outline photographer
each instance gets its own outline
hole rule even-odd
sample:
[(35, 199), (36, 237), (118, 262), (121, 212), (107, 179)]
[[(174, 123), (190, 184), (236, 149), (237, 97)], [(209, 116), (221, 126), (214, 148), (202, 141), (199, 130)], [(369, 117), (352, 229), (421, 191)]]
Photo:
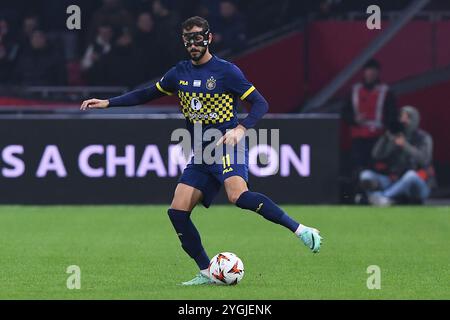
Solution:
[(399, 127), (387, 131), (383, 136), (379, 138), (372, 151), (372, 156), (377, 163), (375, 165), (377, 172), (370, 170), (365, 170), (359, 175), (361, 186), (366, 192), (370, 203), (376, 205), (385, 206), (393, 204), (394, 202), (421, 203), (429, 196), (431, 187), (434, 183), (434, 174), (431, 166), (433, 142), (431, 136), (424, 131), (419, 129), (420, 116), (417, 110), (410, 106), (406, 106), (401, 109)]

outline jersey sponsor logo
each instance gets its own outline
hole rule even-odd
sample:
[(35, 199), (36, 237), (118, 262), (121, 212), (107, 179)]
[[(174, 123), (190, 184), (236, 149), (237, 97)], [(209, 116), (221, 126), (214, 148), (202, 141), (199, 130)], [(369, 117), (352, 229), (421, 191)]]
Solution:
[(201, 109), (202, 105), (199, 99), (195, 98), (192, 98), (191, 103), (191, 108), (196, 111), (197, 111)]
[(201, 85), (201, 80), (194, 80), (193, 85), (195, 87), (200, 87)]
[(216, 80), (211, 76), (206, 82), (206, 87), (208, 90), (212, 90), (216, 88)]
[(189, 113), (189, 119), (193, 121), (199, 121), (206, 120), (210, 120), (210, 115), (208, 114)]
[[(213, 124), (231, 121), (234, 116), (233, 109), (233, 96), (228, 93), (190, 92), (182, 90), (178, 90), (178, 96), (180, 100), (181, 110), (186, 119), (191, 122), (201, 122), (204, 124)], [(202, 114), (201, 116), (194, 114)]]
[(180, 80), (179, 83), (180, 85), (187, 86), (188, 85), (188, 81), (184, 80)]
[(206, 114), (192, 113), (190, 111), (189, 115), (189, 119), (193, 121), (211, 120), (215, 120), (219, 118), (218, 114), (213, 112), (213, 113)]

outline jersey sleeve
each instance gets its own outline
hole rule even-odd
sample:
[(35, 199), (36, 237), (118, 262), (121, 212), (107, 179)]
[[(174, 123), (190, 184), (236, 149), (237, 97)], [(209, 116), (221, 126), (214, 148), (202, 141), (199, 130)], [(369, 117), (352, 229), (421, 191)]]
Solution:
[(226, 82), (226, 89), (239, 96), (241, 100), (245, 100), (255, 89), (252, 83), (249, 82), (245, 77), (242, 71), (235, 65), (231, 63), (231, 66), (228, 72)]
[(156, 84), (156, 88), (161, 92), (167, 95), (173, 95), (177, 88), (176, 87), (177, 83), (176, 78), (176, 67), (172, 67)]
[(264, 115), (268, 110), (268, 103), (260, 93), (255, 89), (254, 85), (247, 80), (244, 75), (242, 71), (236, 66), (232, 64), (227, 78), (226, 85), (226, 89), (240, 97), (241, 100), (247, 100), (251, 104), (251, 108), (246, 118), (245, 118), (239, 123), (246, 128), (250, 128), (254, 127), (257, 123)]

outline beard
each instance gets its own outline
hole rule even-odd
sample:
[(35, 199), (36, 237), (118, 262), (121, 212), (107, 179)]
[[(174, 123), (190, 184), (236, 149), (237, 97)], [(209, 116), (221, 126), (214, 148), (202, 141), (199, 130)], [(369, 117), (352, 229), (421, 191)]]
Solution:
[[(198, 61), (205, 55), (206, 51), (206, 47), (202, 48), (200, 50), (190, 51), (189, 54), (192, 60), (196, 62)], [(194, 56), (193, 53), (199, 53), (198, 55)]]

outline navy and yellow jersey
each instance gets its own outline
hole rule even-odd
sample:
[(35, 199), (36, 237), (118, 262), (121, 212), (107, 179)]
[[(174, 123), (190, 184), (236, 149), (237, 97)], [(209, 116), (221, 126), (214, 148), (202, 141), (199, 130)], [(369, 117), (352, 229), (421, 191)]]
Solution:
[(109, 99), (109, 107), (115, 107), (139, 105), (166, 95), (177, 95), (180, 100), (181, 110), (186, 119), (188, 129), (192, 130), (194, 123), (201, 123), (204, 130), (214, 127), (224, 132), (228, 129), (233, 128), (238, 124), (237, 115), (237, 105), (240, 100), (246, 100), (252, 105), (247, 117), (238, 123), (247, 128), (253, 128), (268, 110), (268, 103), (264, 98), (245, 77), (238, 67), (231, 63), (213, 56), (207, 63), (198, 66), (193, 64), (190, 60), (182, 61), (167, 72), (165, 76), (154, 85), (144, 88), (138, 89), (120, 96)]
[[(199, 66), (195, 65), (189, 60), (181, 62), (167, 72), (165, 76), (154, 85), (144, 88), (138, 89), (120, 96), (109, 99), (109, 107), (139, 105), (166, 95), (177, 95), (180, 100), (181, 110), (186, 119), (188, 129), (193, 133), (194, 124), (201, 123), (203, 129), (216, 128), (223, 132), (240, 124), (246, 128), (253, 128), (268, 110), (268, 103), (264, 98), (245, 77), (238, 67), (231, 63), (213, 56), (208, 62)], [(199, 190), (203, 193), (202, 201), (205, 206), (209, 206), (212, 200), (219, 191), (221, 186), (226, 179), (232, 176), (241, 176), (246, 182), (248, 178), (248, 146), (239, 144), (233, 148), (233, 162), (231, 158), (231, 154), (226, 145), (223, 145), (224, 151), (221, 163), (208, 164), (204, 163), (198, 164), (193, 162), (194, 156), (182, 173), (179, 182), (189, 185)], [(238, 122), (237, 115), (237, 107), (240, 100), (246, 100), (251, 103), (251, 109), (247, 116), (242, 121)], [(194, 134), (192, 144), (200, 138)], [(208, 145), (209, 141), (203, 141), (202, 146)], [(245, 155), (243, 161), (239, 162), (241, 155)]]
[(157, 89), (163, 93), (169, 95), (177, 95), (180, 101), (181, 110), (187, 122), (188, 128), (192, 128), (193, 124), (198, 123), (202, 124), (204, 130), (213, 127), (218, 129), (224, 132), (227, 129), (233, 128), (238, 125), (237, 112), (237, 108), (239, 100), (245, 100), (256, 88), (247, 80), (242, 72), (237, 66), (232, 63), (219, 58), (214, 55), (207, 63), (200, 65), (195, 65), (189, 60), (182, 61), (168, 71), (161, 80), (156, 83)]

